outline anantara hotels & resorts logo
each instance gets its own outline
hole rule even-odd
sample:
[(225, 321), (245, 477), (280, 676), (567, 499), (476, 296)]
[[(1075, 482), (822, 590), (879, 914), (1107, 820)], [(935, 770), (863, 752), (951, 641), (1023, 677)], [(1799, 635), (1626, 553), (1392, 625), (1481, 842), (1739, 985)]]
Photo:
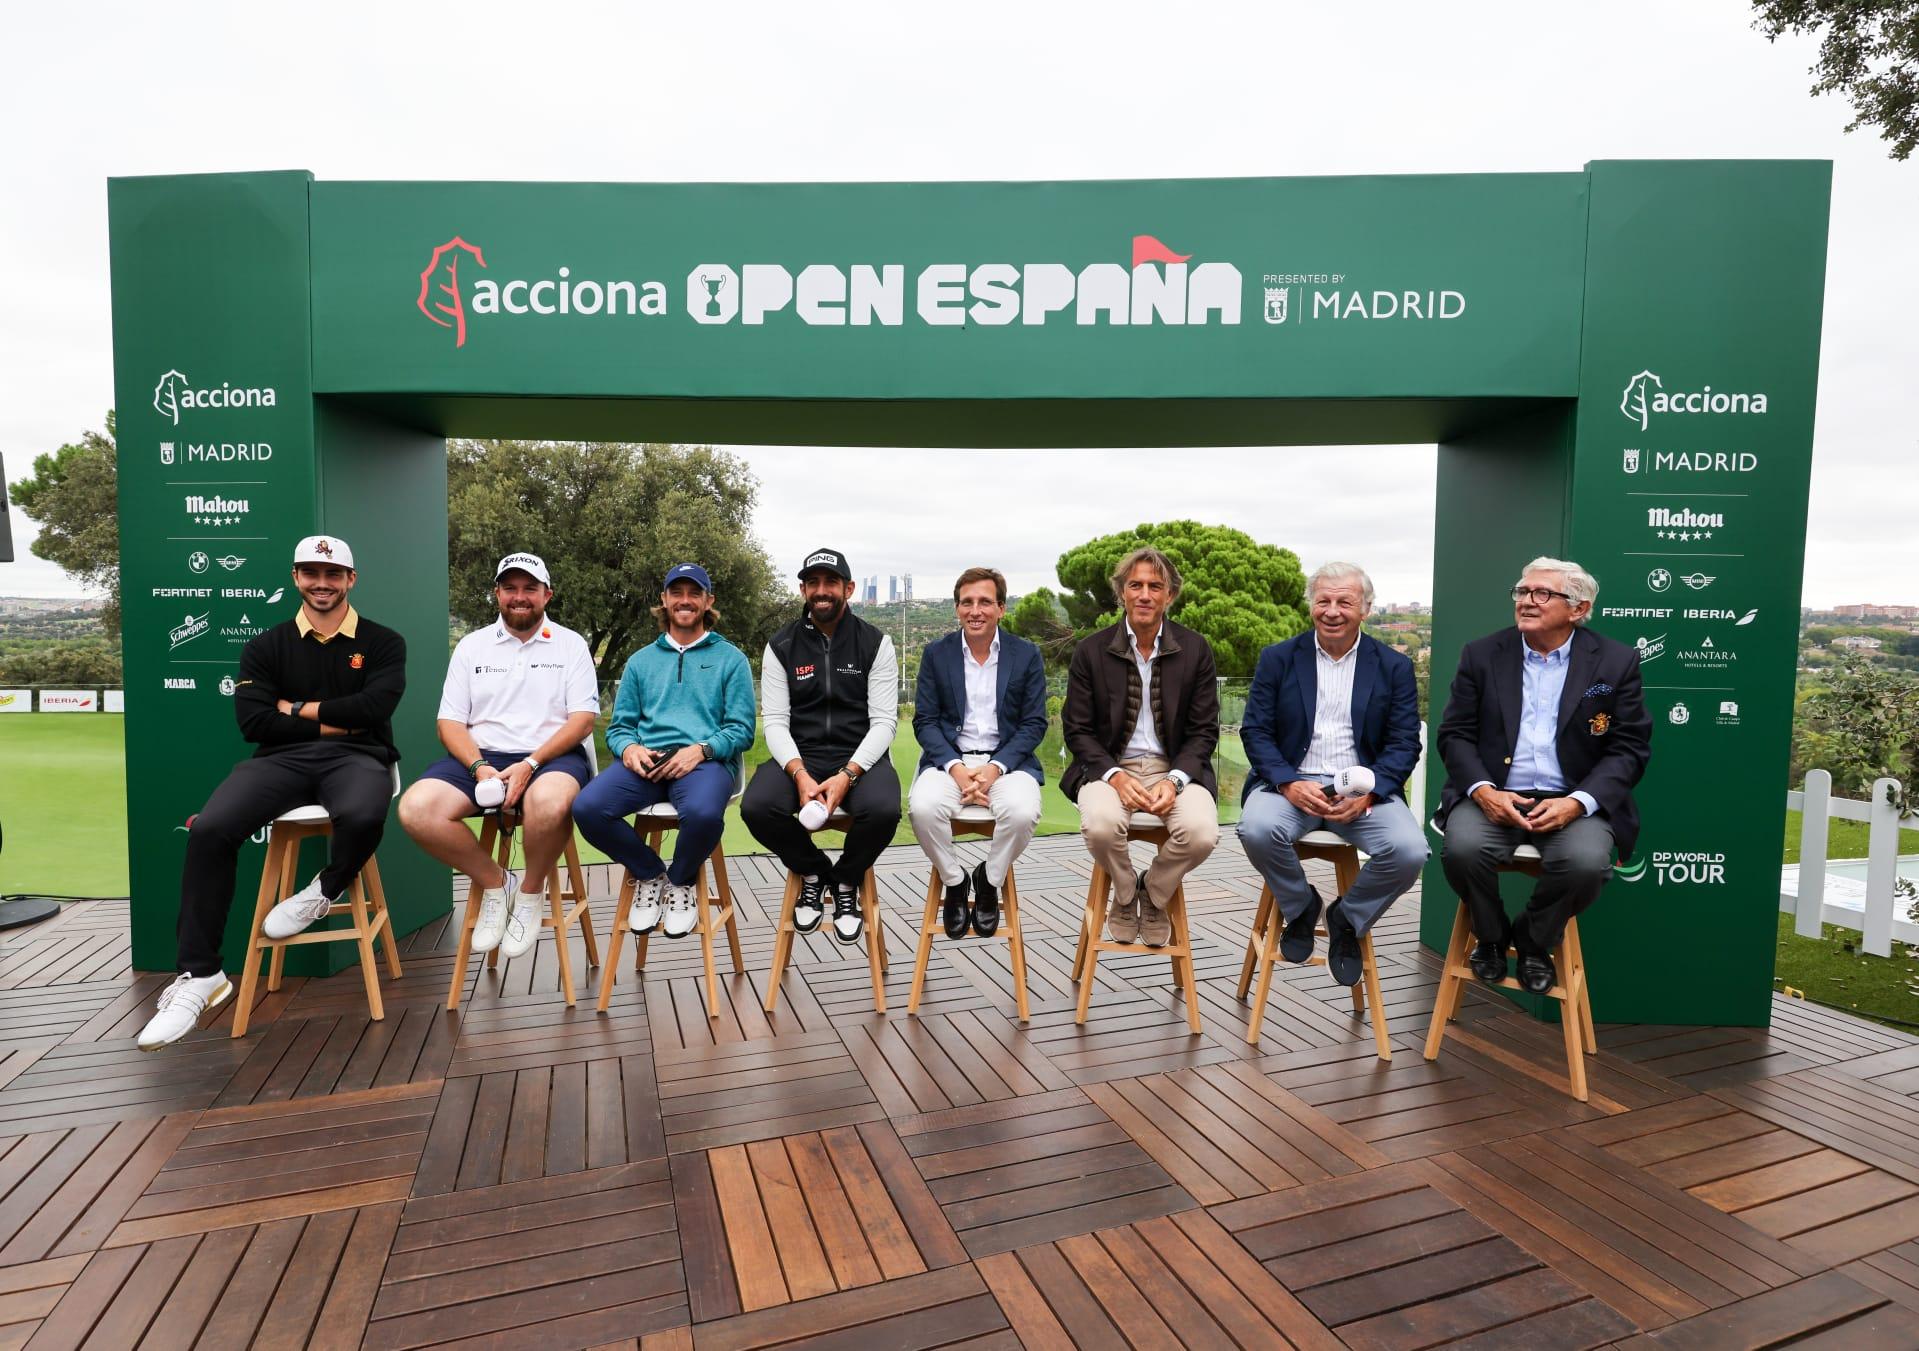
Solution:
[[(903, 326), (914, 320), (927, 327), (1071, 324), (1193, 326), (1240, 325), (1246, 285), (1239, 267), (1224, 261), (1200, 261), (1149, 233), (1130, 236), (1130, 261), (930, 263), (910, 272), (906, 263), (804, 264), (795, 270), (778, 263), (701, 263), (689, 270), (680, 288), (686, 315), (701, 325), (762, 325), (784, 313), (811, 327)], [(476, 322), (486, 316), (659, 316), (669, 314), (669, 284), (659, 280), (577, 278), (570, 266), (557, 266), (541, 277), (505, 276), (505, 267), (490, 265), (483, 247), (456, 235), (432, 249), (412, 297), (423, 318), (452, 333), (455, 348), (464, 348)], [(1355, 291), (1335, 286), (1299, 299), (1297, 319), (1456, 319), (1466, 312), (1465, 294), (1451, 290)], [(1263, 313), (1268, 323), (1283, 323), (1286, 304), (1268, 295)], [(1344, 277), (1314, 277), (1332, 284)]]

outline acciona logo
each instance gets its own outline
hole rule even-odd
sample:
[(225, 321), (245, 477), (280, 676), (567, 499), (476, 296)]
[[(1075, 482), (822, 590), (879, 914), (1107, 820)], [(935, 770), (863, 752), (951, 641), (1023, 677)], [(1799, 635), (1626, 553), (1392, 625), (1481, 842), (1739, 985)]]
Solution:
[(269, 408), (277, 406), (277, 391), (271, 387), (242, 387), (223, 382), (216, 386), (197, 387), (180, 371), (171, 368), (156, 383), (153, 399), (154, 410), (178, 425), (183, 412), (192, 410), (250, 408)]
[(1661, 377), (1649, 370), (1643, 370), (1630, 378), (1623, 392), (1619, 406), (1622, 414), (1642, 430), (1647, 430), (1652, 416), (1662, 414), (1765, 414), (1768, 410), (1768, 399), (1766, 393), (1726, 392), (1707, 385), (1695, 391), (1665, 391)]
[[(687, 273), (682, 288), (685, 312), (700, 325), (762, 325), (783, 314), (811, 327), (905, 326), (911, 319), (928, 326), (1039, 326), (1055, 318), (1081, 325), (1239, 325), (1244, 283), (1237, 266), (1222, 261), (1196, 261), (1149, 234), (1132, 236), (1130, 261), (1085, 263), (939, 262), (909, 270), (905, 263), (810, 263), (792, 269), (777, 263), (702, 263)], [(452, 333), (456, 349), (465, 347), (476, 322), (487, 316), (660, 316), (669, 313), (669, 285), (659, 280), (581, 278), (568, 266), (557, 266), (538, 277), (495, 276), (482, 247), (456, 235), (432, 249), (414, 295), (415, 309), (430, 322)]]

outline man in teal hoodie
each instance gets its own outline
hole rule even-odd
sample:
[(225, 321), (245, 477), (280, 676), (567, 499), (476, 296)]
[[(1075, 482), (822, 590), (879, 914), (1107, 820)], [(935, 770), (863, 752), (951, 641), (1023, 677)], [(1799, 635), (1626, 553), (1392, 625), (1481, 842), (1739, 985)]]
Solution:
[[(638, 883), (628, 923), (637, 935), (661, 927), (668, 938), (683, 937), (698, 923), (695, 884), (703, 864), (722, 837), (725, 810), (755, 729), (755, 695), (747, 657), (712, 629), (714, 600), (711, 579), (700, 565), (685, 562), (666, 574), (658, 616), (664, 632), (628, 659), (619, 685), (605, 742), (617, 762), (594, 778), (573, 802), (573, 817), (584, 837), (626, 868)], [(669, 867), (625, 819), (637, 810), (670, 800), (681, 821), (672, 863)]]

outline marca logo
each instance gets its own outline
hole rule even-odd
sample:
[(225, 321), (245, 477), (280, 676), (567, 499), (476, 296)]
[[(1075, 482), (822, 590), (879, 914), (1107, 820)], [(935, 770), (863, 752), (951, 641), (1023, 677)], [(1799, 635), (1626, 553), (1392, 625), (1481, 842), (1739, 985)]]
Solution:
[[(194, 523), (205, 527), (238, 524), (250, 510), (249, 499), (231, 499), (216, 495), (208, 496), (195, 494), (183, 497), (185, 511)], [(222, 567), (226, 566), (226, 559), (221, 559)]]
[(191, 677), (164, 677), (164, 688), (168, 690), (196, 690), (197, 686), (195, 678)]
[(169, 651), (175, 650), (180, 646), (206, 634), (210, 627), (210, 613), (197, 616), (187, 615), (182, 623), (169, 631), (170, 644)]
[(1690, 509), (1673, 510), (1669, 508), (1655, 507), (1647, 509), (1647, 525), (1654, 529), (1658, 538), (1684, 541), (1713, 538), (1713, 529), (1724, 528), (1725, 514), (1717, 512), (1696, 512)]
[(195, 387), (183, 373), (176, 369), (167, 371), (156, 384), (153, 399), (154, 410), (178, 425), (183, 411), (195, 409), (216, 409), (278, 406), (275, 388), (236, 387), (224, 382), (216, 387)]
[(1622, 394), (1619, 411), (1643, 430), (1648, 429), (1650, 418), (1656, 414), (1690, 414), (1709, 413), (1766, 414), (1768, 401), (1765, 393), (1731, 393), (1713, 390), (1709, 385), (1695, 392), (1666, 392), (1660, 377), (1647, 369), (1631, 377)]

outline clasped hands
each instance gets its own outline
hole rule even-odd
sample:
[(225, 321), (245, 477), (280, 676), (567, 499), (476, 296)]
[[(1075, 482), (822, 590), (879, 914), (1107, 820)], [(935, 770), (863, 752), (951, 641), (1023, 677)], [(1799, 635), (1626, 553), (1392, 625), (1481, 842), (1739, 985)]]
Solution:
[(1575, 798), (1567, 796), (1538, 800), (1496, 788), (1491, 785), (1483, 785), (1471, 795), (1488, 821), (1537, 833), (1547, 833), (1561, 829), (1585, 814), (1583, 805)]
[(962, 762), (951, 766), (949, 773), (959, 790), (962, 805), (977, 806), (988, 806), (991, 787), (1002, 776), (999, 767), (990, 763), (971, 769)]
[(634, 774), (654, 782), (665, 782), (684, 777), (704, 761), (705, 757), (699, 745), (693, 744), (682, 747), (669, 756), (635, 743), (626, 748), (621, 757), (622, 764)]
[(1379, 800), (1375, 794), (1369, 793), (1351, 798), (1343, 798), (1330, 794), (1319, 784), (1308, 779), (1298, 779), (1285, 784), (1280, 790), (1287, 800), (1305, 814), (1336, 824), (1349, 823), (1366, 814)]
[(1142, 780), (1128, 771), (1121, 769), (1108, 780), (1123, 806), (1134, 812), (1143, 812), (1163, 818), (1173, 810), (1178, 794), (1177, 782), (1168, 775), (1149, 788)]

